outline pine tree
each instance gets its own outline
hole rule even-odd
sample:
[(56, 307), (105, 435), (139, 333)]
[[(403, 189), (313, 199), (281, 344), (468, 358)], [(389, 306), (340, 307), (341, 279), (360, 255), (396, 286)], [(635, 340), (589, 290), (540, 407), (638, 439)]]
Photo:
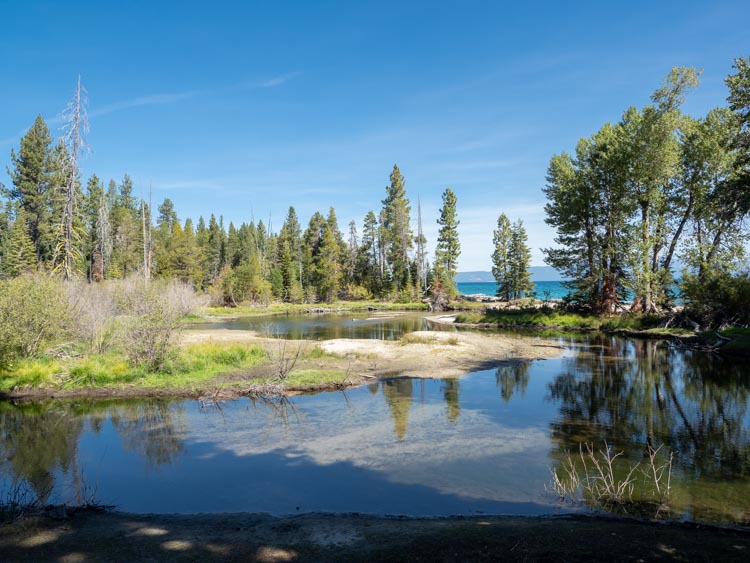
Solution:
[(9, 232), (5, 246), (4, 259), (2, 265), (2, 272), (5, 277), (15, 277), (25, 272), (35, 269), (37, 262), (35, 248), (27, 226), (28, 222), (24, 209), (21, 209), (17, 212), (15, 220)]
[(232, 222), (230, 222), (226, 240), (226, 245), (225, 252), (227, 265), (233, 268), (239, 265), (241, 257), (240, 252), (239, 234)]
[(494, 251), (492, 257), (493, 266), (492, 271), (498, 286), (497, 295), (505, 300), (517, 299), (532, 294), (534, 287), (531, 281), (529, 268), (530, 264), (531, 253), (527, 244), (527, 236), (521, 220), (512, 223), (504, 213), (499, 216), (497, 228), (493, 234)]
[(497, 223), (497, 227), (493, 232), (493, 240), (494, 250), (492, 256), (492, 272), (498, 287), (497, 292), (497, 296), (507, 301), (511, 299), (512, 291), (511, 266), (511, 253), (510, 248), (512, 233), (512, 229), (510, 221), (503, 212), (499, 217)]
[(176, 278), (184, 282), (196, 285), (201, 282), (200, 254), (195, 237), (191, 220), (187, 219), (183, 230), (178, 221), (173, 222), (167, 255), (167, 261), (165, 271), (162, 275), (169, 278)]
[(224, 249), (224, 233), (216, 220), (215, 216), (212, 214), (209, 220), (207, 246), (205, 250), (207, 261), (209, 279), (212, 283), (216, 278), (223, 267), (222, 256)]
[(52, 253), (52, 249), (49, 234), (54, 219), (51, 215), (51, 204), (50, 199), (55, 189), (51, 182), (52, 165), (50, 151), (52, 140), (49, 129), (40, 114), (30, 129), (21, 139), (19, 152), (11, 151), (12, 168), (7, 169), (13, 186), (5, 192), (11, 201), (16, 201), (24, 212), (24, 217), (28, 225), (28, 232), (34, 246), (37, 260), (49, 259)]
[(303, 286), (307, 291), (307, 288), (313, 288), (316, 292), (319, 285), (319, 272), (317, 268), (317, 258), (320, 252), (320, 248), (323, 232), (323, 228), (326, 223), (324, 217), (319, 212), (315, 212), (311, 218), (303, 237)]
[(111, 227), (109, 217), (108, 201), (103, 186), (95, 174), (87, 182), (87, 192), (83, 200), (83, 204), (88, 230), (88, 238), (85, 250), (88, 274), (90, 280), (99, 282), (103, 280), (111, 257), (112, 247)]
[(460, 255), (460, 243), (458, 235), (458, 228), (459, 222), (456, 216), (457, 212), (456, 208), (457, 200), (455, 194), (450, 188), (446, 188), (442, 197), (443, 205), (440, 211), (440, 216), (437, 221), (440, 226), (435, 253), (434, 267), (444, 286), (448, 286), (449, 293), (455, 294), (455, 277), (457, 273), (457, 260)]
[(413, 235), (410, 228), (410, 210), (409, 201), (406, 197), (405, 180), (397, 165), (394, 165), (390, 178), (390, 185), (386, 187), (386, 197), (383, 201), (383, 233), (387, 259), (393, 284), (397, 290), (406, 287), (409, 275), (409, 252), (413, 245)]
[(347, 246), (345, 265), (345, 283), (356, 283), (357, 266), (359, 259), (359, 246), (356, 221), (352, 220), (349, 224), (349, 236)]
[(359, 278), (373, 294), (379, 294), (381, 287), (379, 240), (379, 222), (373, 211), (369, 211), (365, 217), (363, 225), (362, 244), (359, 254), (360, 255)]
[(126, 174), (118, 187), (112, 180), (107, 193), (107, 199), (111, 202), (110, 223), (112, 234), (112, 257), (107, 278), (121, 278), (126, 277), (136, 272), (143, 267), (143, 237), (139, 206), (136, 200), (132, 195), (132, 179)]
[(284, 242), (288, 243), (291, 262), (296, 270), (296, 275), (298, 283), (301, 287), (302, 282), (303, 268), (302, 230), (294, 207), (290, 206), (288, 212), (286, 219), (279, 234), (279, 248), (282, 248)]
[(531, 252), (527, 244), (528, 237), (524, 228), (521, 220), (519, 219), (512, 225), (509, 249), (510, 265), (511, 294), (514, 299), (518, 299), (532, 295), (534, 290), (534, 285), (531, 281), (531, 277), (529, 269), (531, 256)]
[(316, 257), (315, 264), (315, 269), (317, 273), (317, 288), (318, 294), (323, 301), (330, 302), (336, 299), (341, 284), (340, 243), (330, 223), (326, 222), (323, 227), (319, 247), (319, 251)]

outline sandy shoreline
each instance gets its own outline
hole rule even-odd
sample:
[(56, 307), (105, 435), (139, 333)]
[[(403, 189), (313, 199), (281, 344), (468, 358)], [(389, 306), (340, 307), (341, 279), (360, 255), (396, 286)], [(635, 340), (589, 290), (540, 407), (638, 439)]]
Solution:
[[(288, 354), (300, 349), (303, 357), (296, 363), (295, 370), (322, 370), (342, 373), (341, 381), (334, 383), (296, 385), (286, 384), (283, 390), (277, 387), (274, 391), (292, 393), (344, 388), (370, 383), (377, 378), (387, 376), (406, 376), (418, 378), (438, 378), (459, 377), (468, 373), (494, 368), (509, 362), (524, 362), (556, 357), (562, 353), (562, 347), (553, 341), (535, 337), (491, 333), (483, 334), (464, 332), (434, 331), (420, 331), (409, 333), (398, 341), (370, 339), (339, 339), (319, 341), (272, 339), (249, 330), (207, 329), (198, 327), (182, 331), (181, 345), (208, 343), (257, 345), (265, 347), (273, 357), (283, 342)], [(137, 383), (115, 387), (85, 387), (70, 389), (43, 388), (39, 389), (20, 389), (4, 395), (4, 399), (37, 400), (67, 398), (183, 397), (190, 398), (212, 397), (220, 391), (222, 399), (269, 391), (267, 383), (258, 384), (260, 380), (275, 376), (273, 361), (269, 364), (218, 376), (209, 381), (195, 384), (188, 388), (172, 387), (141, 387)], [(450, 323), (454, 319), (448, 315), (427, 317), (436, 323)], [(304, 355), (317, 348), (323, 353)]]
[[(327, 354), (336, 356), (323, 358), (313, 363), (320, 369), (338, 369), (349, 371), (355, 380), (358, 376), (400, 375), (421, 378), (434, 378), (457, 377), (475, 371), (492, 368), (510, 361), (529, 361), (552, 358), (562, 354), (562, 347), (553, 341), (530, 336), (489, 333), (484, 334), (464, 332), (432, 331), (417, 331), (406, 334), (400, 341), (370, 339), (337, 339), (318, 341), (288, 341), (290, 347), (302, 346), (305, 350), (318, 347)], [(183, 344), (211, 342), (259, 344), (271, 348), (278, 346), (278, 340), (265, 338), (252, 331), (224, 329), (198, 329), (185, 331), (182, 338)], [(456, 319), (452, 314), (426, 317), (430, 321), (440, 324), (450, 324)]]

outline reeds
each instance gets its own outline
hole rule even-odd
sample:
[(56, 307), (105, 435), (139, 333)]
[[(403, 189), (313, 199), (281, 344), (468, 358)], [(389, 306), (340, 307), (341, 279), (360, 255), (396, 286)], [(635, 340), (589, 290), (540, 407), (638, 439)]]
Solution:
[(599, 509), (631, 512), (628, 508), (640, 510), (646, 507), (656, 508), (657, 512), (665, 508), (671, 493), (673, 453), (668, 456), (660, 454), (662, 446), (657, 448), (647, 445), (643, 462), (625, 464), (623, 451), (616, 452), (605, 440), (603, 448), (596, 450), (593, 445), (587, 443), (581, 444), (577, 456), (567, 450), (559, 466), (551, 468), (552, 478), (550, 490), (563, 501), (573, 504), (583, 504)]

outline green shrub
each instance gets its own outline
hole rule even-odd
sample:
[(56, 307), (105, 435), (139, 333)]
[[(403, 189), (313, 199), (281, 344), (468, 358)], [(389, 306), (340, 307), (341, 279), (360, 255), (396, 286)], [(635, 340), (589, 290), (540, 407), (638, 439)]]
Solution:
[(344, 293), (343, 291), (342, 297), (347, 300), (354, 301), (362, 301), (371, 299), (372, 295), (369, 290), (365, 287), (361, 285), (351, 283), (346, 286)]
[(15, 359), (34, 356), (55, 338), (59, 338), (66, 331), (69, 313), (63, 285), (59, 280), (40, 274), (26, 274), (13, 279), (0, 282), (0, 364), (11, 365)]
[(684, 274), (680, 287), (685, 303), (686, 312), (688, 316), (696, 318), (705, 328), (718, 327), (724, 325), (745, 325), (750, 324), (750, 276), (747, 272), (735, 275), (719, 272), (700, 279), (696, 276)]
[(123, 288), (120, 307), (126, 316), (124, 323), (124, 336), (125, 352), (131, 365), (157, 372), (162, 369), (175, 347), (177, 334), (181, 326), (180, 319), (194, 310), (199, 305), (196, 296), (191, 287), (178, 281), (145, 283), (139, 279), (133, 279), (123, 284)]

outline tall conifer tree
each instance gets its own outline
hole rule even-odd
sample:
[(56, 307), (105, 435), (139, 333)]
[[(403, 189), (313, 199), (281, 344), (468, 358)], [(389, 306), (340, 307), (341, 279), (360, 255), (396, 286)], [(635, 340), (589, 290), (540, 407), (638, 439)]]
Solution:
[(458, 232), (459, 221), (457, 217), (457, 199), (454, 192), (447, 187), (442, 196), (443, 204), (437, 222), (440, 226), (435, 253), (434, 267), (444, 286), (449, 284), (451, 293), (455, 293), (455, 277), (457, 273), (457, 260), (461, 253)]

